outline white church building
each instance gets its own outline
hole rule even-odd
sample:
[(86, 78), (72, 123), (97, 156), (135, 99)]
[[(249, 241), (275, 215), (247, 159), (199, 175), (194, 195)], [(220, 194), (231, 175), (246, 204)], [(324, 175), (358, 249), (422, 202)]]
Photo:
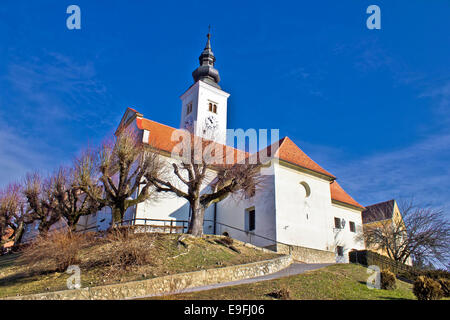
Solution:
[[(281, 252), (290, 252), (296, 260), (310, 263), (325, 262), (348, 262), (348, 252), (353, 249), (365, 249), (364, 243), (355, 236), (362, 231), (362, 212), (364, 208), (342, 189), (333, 175), (311, 159), (287, 136), (271, 146), (265, 170), (269, 170), (268, 181), (252, 196), (238, 201), (232, 196), (210, 206), (205, 214), (204, 234), (227, 234), (236, 239)], [(180, 126), (197, 136), (206, 138), (211, 137), (218, 143), (225, 145), (227, 140), (227, 100), (230, 94), (224, 91), (219, 85), (219, 72), (214, 68), (215, 58), (210, 46), (210, 35), (208, 34), (207, 44), (199, 59), (201, 64), (192, 74), (195, 83), (181, 96), (181, 113)], [(190, 211), (189, 204), (185, 199), (169, 194), (163, 194), (160, 200), (140, 203), (126, 212), (125, 220), (131, 220), (133, 224), (154, 226), (161, 225), (183, 228), (189, 219)], [(175, 161), (170, 154), (175, 142), (171, 141), (172, 133), (178, 129), (147, 119), (135, 109), (128, 108), (123, 116), (119, 127), (131, 126), (136, 130), (144, 143), (151, 143), (169, 163)], [(95, 225), (100, 229), (107, 229), (110, 223), (110, 212), (106, 208), (98, 213), (81, 220), (80, 225)]]

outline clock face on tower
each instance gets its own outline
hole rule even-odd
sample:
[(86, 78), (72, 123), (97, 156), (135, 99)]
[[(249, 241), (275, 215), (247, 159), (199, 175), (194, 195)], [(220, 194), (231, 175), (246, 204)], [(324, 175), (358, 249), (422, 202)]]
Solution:
[(215, 131), (218, 127), (218, 122), (215, 116), (209, 115), (205, 120), (205, 129), (209, 131)]

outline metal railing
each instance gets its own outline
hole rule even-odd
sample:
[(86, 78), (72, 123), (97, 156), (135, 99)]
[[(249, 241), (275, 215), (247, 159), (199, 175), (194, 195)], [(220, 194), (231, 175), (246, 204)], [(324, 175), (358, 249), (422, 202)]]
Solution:
[[(161, 219), (139, 218), (134, 219), (126, 220), (114, 224), (117, 226), (125, 226), (142, 227), (143, 231), (157, 232), (162, 230), (162, 232), (175, 233), (187, 233), (189, 225), (189, 221), (185, 220), (167, 220)], [(205, 230), (205, 225), (214, 225), (223, 227), (228, 228), (234, 231), (240, 232), (243, 236), (242, 238), (247, 238), (249, 243), (253, 243), (255, 239), (261, 239), (269, 242), (275, 246), (279, 244), (287, 247), (291, 255), (293, 246), (270, 238), (268, 237), (257, 234), (252, 231), (242, 229), (223, 223), (208, 219), (204, 219), (203, 223)], [(162, 223), (164, 224), (154, 224), (156, 222)]]
[[(189, 225), (189, 220), (172, 220), (162, 219), (140, 218), (133, 219), (123, 220), (115, 223), (115, 227), (131, 227), (139, 232), (152, 232), (175, 233), (187, 233)], [(236, 231), (242, 234), (242, 238), (246, 238), (249, 240), (244, 242), (253, 244), (255, 239), (262, 239), (271, 243), (275, 248), (279, 244), (287, 247), (291, 255), (293, 246), (261, 235), (256, 234), (252, 231), (242, 229), (223, 223), (212, 220), (205, 219), (203, 224), (213, 224)], [(100, 232), (99, 225), (94, 225), (96, 226), (80, 228), (73, 232)], [(55, 231), (65, 229), (67, 229), (67, 225), (66, 227), (60, 227), (52, 229), (51, 231)], [(34, 239), (26, 239), (28, 240), (21, 243), (28, 243)], [(270, 247), (269, 245), (264, 247)]]

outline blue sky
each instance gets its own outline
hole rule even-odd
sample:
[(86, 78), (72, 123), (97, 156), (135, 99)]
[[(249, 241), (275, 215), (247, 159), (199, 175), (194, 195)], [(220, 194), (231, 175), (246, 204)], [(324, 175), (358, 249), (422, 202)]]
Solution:
[[(208, 24), (212, 25), (212, 47), (217, 59), (216, 66), (220, 72), (222, 88), (231, 94), (229, 101), (229, 128), (279, 128), (281, 136), (288, 136), (318, 163), (338, 177), (338, 181), (356, 200), (365, 205), (394, 198), (414, 197), (421, 202), (450, 208), (450, 29), (448, 19), (450, 4), (447, 0), (425, 1), (240, 1), (215, 2), (195, 1), (164, 2), (160, 1), (18, 1), (2, 0), (0, 7), (0, 186), (22, 177), (27, 171), (52, 169), (61, 163), (68, 163), (84, 146), (97, 144), (115, 129), (126, 107), (132, 106), (152, 120), (177, 127), (180, 119), (180, 96), (192, 83), (191, 73), (196, 67), (205, 42)], [(72, 3), (81, 7), (81, 30), (67, 30), (66, 25), (66, 7)], [(381, 7), (381, 30), (368, 30), (366, 9), (371, 3)]]

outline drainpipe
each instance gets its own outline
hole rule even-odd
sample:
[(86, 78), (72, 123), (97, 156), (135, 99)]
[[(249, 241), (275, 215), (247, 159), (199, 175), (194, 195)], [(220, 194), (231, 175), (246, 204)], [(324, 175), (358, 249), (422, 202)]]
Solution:
[(213, 230), (214, 236), (216, 233), (216, 227), (217, 211), (217, 202), (215, 202), (214, 205), (214, 220), (213, 218), (214, 222)]

